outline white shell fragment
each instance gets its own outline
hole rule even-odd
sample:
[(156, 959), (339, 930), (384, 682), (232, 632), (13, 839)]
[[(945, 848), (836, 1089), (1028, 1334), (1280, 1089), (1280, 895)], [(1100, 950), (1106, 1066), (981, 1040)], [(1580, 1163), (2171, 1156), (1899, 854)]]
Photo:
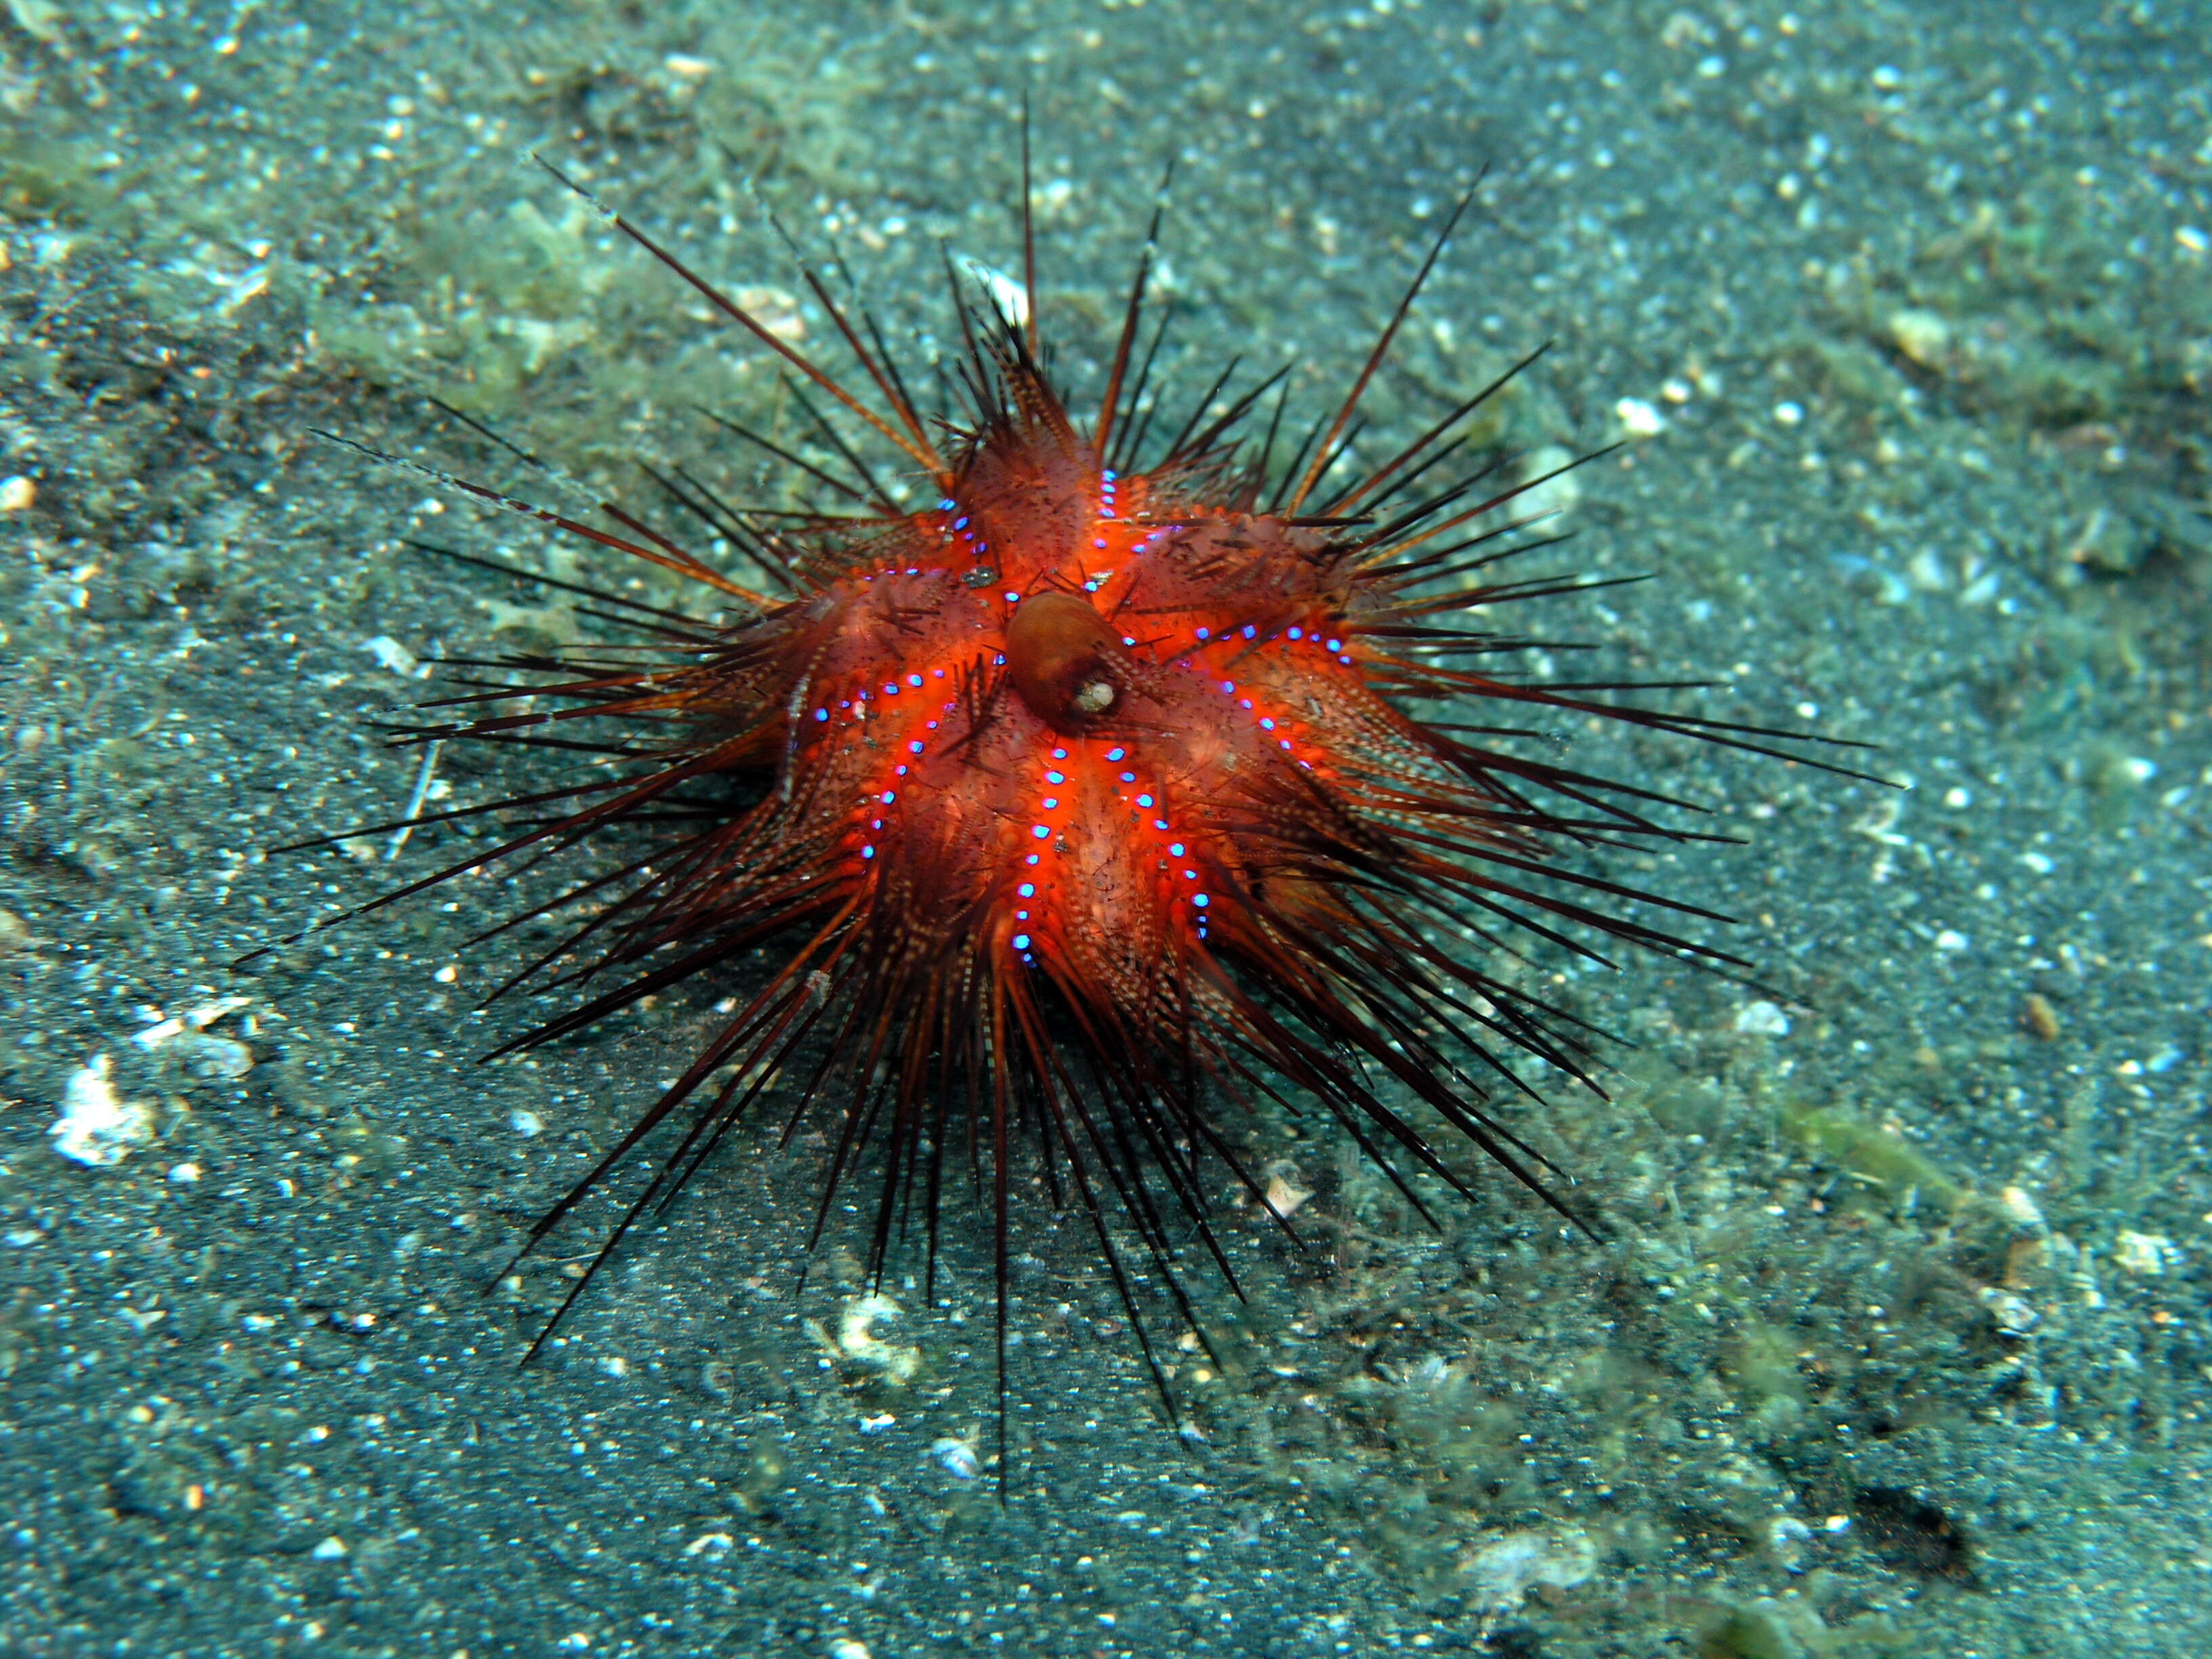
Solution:
[(210, 1079), (234, 1080), (246, 1075), (255, 1065), (254, 1051), (242, 1041), (227, 1036), (195, 1033), (178, 1045), (185, 1056), (188, 1066), (196, 1075)]
[(166, 1048), (197, 1076), (210, 1079), (234, 1080), (246, 1075), (254, 1066), (256, 1057), (251, 1046), (235, 1037), (210, 1034), (207, 1028), (250, 1004), (250, 997), (234, 995), (216, 999), (179, 1016), (161, 1017), (158, 1010), (144, 1010), (155, 1022), (133, 1034), (132, 1042), (141, 1048), (151, 1052)]
[(1462, 1558), (1460, 1574), (1486, 1615), (1484, 1627), (1486, 1631), (1492, 1620), (1516, 1607), (1528, 1589), (1540, 1583), (1565, 1589), (1584, 1583), (1595, 1573), (1598, 1553), (1589, 1536), (1578, 1528), (1568, 1528), (1554, 1532), (1519, 1531), (1504, 1535)]
[(1938, 313), (1918, 308), (1905, 308), (1893, 313), (1887, 321), (1892, 341), (1905, 356), (1925, 368), (1942, 369), (1951, 358), (1954, 334), (1948, 321)]
[(2113, 1255), (2114, 1262), (2122, 1271), (2138, 1276), (2162, 1276), (2180, 1257), (2170, 1237), (2123, 1229), (2117, 1233)]
[(1265, 1192), (1265, 1206), (1277, 1218), (1287, 1220), (1312, 1197), (1312, 1192), (1298, 1188), (1281, 1175), (1278, 1174), (1271, 1176)]
[(2033, 1196), (2019, 1185), (2007, 1185), (2000, 1194), (2001, 1206), (2006, 1215), (2019, 1227), (2038, 1234), (2047, 1232), (2047, 1224), (2043, 1213)]
[(982, 287), (989, 301), (1002, 315), (1018, 326), (1029, 321), (1029, 303), (1025, 288), (1021, 282), (973, 257), (964, 256), (955, 258), (956, 268)]
[(1615, 403), (1614, 414), (1623, 433), (1631, 439), (1644, 439), (1656, 436), (1666, 429), (1668, 422), (1655, 404), (1645, 399), (1624, 396)]
[(965, 1440), (948, 1437), (939, 1438), (930, 1447), (931, 1456), (951, 1475), (961, 1480), (975, 1480), (979, 1471), (979, 1461), (975, 1446)]
[(1997, 1330), (2003, 1335), (2025, 1338), (2040, 1322), (2040, 1315), (2026, 1298), (2013, 1291), (1993, 1286), (1983, 1287), (1979, 1294)]
[(1740, 1008), (1734, 1019), (1734, 1030), (1741, 1034), (1779, 1037), (1788, 1036), (1791, 1029), (1790, 1021), (1783, 1009), (1771, 1000), (1759, 1000), (1751, 1002)]
[(903, 1310), (892, 1297), (878, 1293), (848, 1299), (842, 1312), (836, 1345), (844, 1358), (879, 1371), (888, 1381), (898, 1385), (909, 1382), (920, 1369), (921, 1356), (918, 1346), (886, 1341), (872, 1328), (879, 1322), (888, 1324), (899, 1321)]
[(179, 1016), (163, 1018), (157, 1010), (144, 1010), (156, 1022), (133, 1034), (133, 1042), (149, 1052), (186, 1033), (202, 1031), (235, 1012), (250, 1005), (251, 998), (232, 994), (198, 1006)]
[(738, 289), (732, 297), (738, 307), (771, 335), (792, 345), (805, 339), (808, 329), (798, 299), (787, 289), (768, 285), (750, 285)]
[(48, 1131), (59, 1154), (90, 1167), (111, 1166), (153, 1138), (155, 1125), (153, 1109), (143, 1103), (121, 1099), (112, 1085), (110, 1063), (105, 1053), (97, 1054), (67, 1079), (61, 1114)]
[(416, 678), (421, 668), (419, 659), (404, 645), (390, 636), (380, 635), (362, 641), (362, 648), (373, 655), (382, 668), (402, 678)]

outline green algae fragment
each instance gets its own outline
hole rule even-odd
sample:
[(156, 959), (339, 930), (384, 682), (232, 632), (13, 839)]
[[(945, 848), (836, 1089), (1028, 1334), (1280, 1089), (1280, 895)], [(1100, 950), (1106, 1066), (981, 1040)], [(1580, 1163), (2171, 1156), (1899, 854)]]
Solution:
[(1917, 1650), (1888, 1620), (1877, 1615), (1864, 1616), (1843, 1626), (1829, 1626), (1809, 1600), (1793, 1595), (1782, 1598), (1764, 1597), (1724, 1609), (1699, 1632), (1698, 1651), (1703, 1659), (1884, 1659)]
[(1799, 1370), (1798, 1353), (1802, 1343), (1802, 1336), (1787, 1328), (1746, 1316), (1736, 1336), (1723, 1349), (1723, 1365), (1745, 1391), (1762, 1401), (1780, 1398), (1802, 1403), (1806, 1395)]
[(1811, 1650), (1774, 1602), (1764, 1601), (1730, 1609), (1700, 1635), (1699, 1651), (1704, 1659), (1803, 1659)]
[(1839, 1165), (1848, 1173), (1901, 1200), (1911, 1193), (1948, 1209), (1956, 1208), (1967, 1194), (1963, 1186), (1903, 1139), (1840, 1112), (1803, 1105), (1784, 1105), (1780, 1121), (1784, 1134), (1816, 1155)]

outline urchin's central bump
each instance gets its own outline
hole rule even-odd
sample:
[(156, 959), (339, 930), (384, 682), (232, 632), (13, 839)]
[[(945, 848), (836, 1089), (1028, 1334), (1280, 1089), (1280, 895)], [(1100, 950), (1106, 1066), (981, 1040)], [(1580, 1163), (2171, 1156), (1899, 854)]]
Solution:
[(1006, 626), (1006, 654), (1008, 673), (1024, 705), (1055, 730), (1070, 731), (1111, 708), (1116, 699), (1115, 679), (1127, 654), (1118, 634), (1087, 599), (1071, 593), (1048, 591), (1021, 603)]

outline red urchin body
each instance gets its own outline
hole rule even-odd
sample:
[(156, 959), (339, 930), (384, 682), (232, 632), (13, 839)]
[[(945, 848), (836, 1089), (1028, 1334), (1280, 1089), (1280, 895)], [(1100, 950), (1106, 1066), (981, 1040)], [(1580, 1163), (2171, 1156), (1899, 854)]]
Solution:
[(780, 1074), (798, 1079), (784, 1113), (830, 1133), (822, 1214), (859, 1164), (878, 1171), (872, 1266), (879, 1272), (902, 1212), (924, 1217), (933, 1259), (948, 1162), (992, 1194), (1004, 1327), (1005, 1263), (1015, 1184), (1037, 1176), (1086, 1213), (1143, 1341), (1118, 1239), (1133, 1236), (1179, 1299), (1173, 1263), (1189, 1237), (1227, 1269), (1206, 1222), (1211, 1164), (1261, 1196), (1230, 1143), (1230, 1118), (1262, 1097), (1317, 1101), (1396, 1181), (1411, 1166), (1463, 1183), (1416, 1114), (1471, 1141), (1559, 1209), (1531, 1152), (1488, 1110), (1522, 1054), (1587, 1080), (1587, 1026), (1467, 957), (1462, 939), (1534, 936), (1590, 957), (1593, 936), (1714, 956), (1633, 917), (1661, 900), (1562, 866), (1561, 854), (1683, 834), (1647, 815), (1664, 798), (1515, 752), (1510, 720), (1446, 726), (1414, 717), (1409, 697), (1601, 716), (1757, 749), (1763, 734), (1450, 665), (1524, 644), (1454, 619), (1583, 583), (1492, 581), (1490, 567), (1529, 549), (1492, 462), (1441, 486), (1424, 480), (1461, 447), (1451, 429), (1494, 386), (1380, 465), (1351, 469), (1347, 422), (1406, 309), (1402, 304), (1346, 404), (1284, 470), (1232, 442), (1257, 390), (1144, 459), (1123, 416), (1142, 265), (1098, 418), (1084, 430), (1037, 363), (1033, 330), (961, 302), (969, 410), (931, 439), (871, 327), (872, 350), (817, 282), (813, 287), (882, 398), (864, 404), (620, 218), (615, 222), (925, 471), (941, 496), (927, 512), (902, 512), (868, 479), (866, 514), (780, 526), (684, 477), (671, 495), (789, 590), (757, 595), (623, 510), (619, 534), (526, 507), (544, 520), (698, 580), (745, 607), (735, 623), (696, 623), (625, 600), (654, 656), (522, 660), (561, 675), (533, 693), (568, 705), (424, 729), (422, 738), (501, 739), (555, 720), (614, 722), (617, 775), (527, 798), (541, 817), (492, 858), (574, 853), (605, 860), (562, 905), (594, 906), (573, 937), (512, 981), (585, 952), (573, 979), (629, 975), (512, 1047), (555, 1038), (772, 942), (787, 953), (609, 1156), (538, 1223), (533, 1244), (670, 1114), (693, 1102), (690, 1126), (606, 1243), (681, 1184)]

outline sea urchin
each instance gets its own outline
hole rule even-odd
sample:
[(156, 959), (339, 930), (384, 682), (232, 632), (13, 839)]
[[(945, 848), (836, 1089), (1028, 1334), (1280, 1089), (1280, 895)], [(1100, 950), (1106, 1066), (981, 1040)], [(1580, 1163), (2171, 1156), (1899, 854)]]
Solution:
[[(1261, 1102), (1316, 1103), (1407, 1193), (1413, 1170), (1466, 1190), (1449, 1141), (1468, 1140), (1571, 1220), (1541, 1158), (1492, 1109), (1530, 1055), (1593, 1087), (1592, 1029), (1514, 970), (1531, 940), (1598, 961), (1604, 939), (1726, 966), (1735, 960), (1638, 916), (1708, 913), (1577, 868), (1588, 850), (1684, 839), (1662, 794), (1567, 768), (1522, 721), (1595, 718), (1772, 753), (1776, 732), (1619, 701), (1627, 685), (1529, 681), (1504, 665), (1532, 641), (1490, 630), (1501, 607), (1595, 585), (1565, 576), (1506, 580), (1508, 564), (1551, 541), (1514, 507), (1534, 482), (1477, 447), (1466, 421), (1524, 362), (1379, 460), (1359, 453), (1357, 407), (1445, 242), (1439, 237), (1342, 403), (1297, 443), (1281, 442), (1280, 374), (1232, 398), (1217, 380), (1171, 437), (1152, 438), (1152, 349), (1138, 351), (1153, 236), (1146, 240), (1095, 419), (1079, 422), (1041, 363), (1032, 252), (1018, 301), (953, 292), (965, 345), (939, 374), (946, 406), (926, 419), (873, 321), (806, 276), (869, 391), (857, 395), (618, 214), (609, 221), (787, 362), (825, 464), (732, 422), (724, 428), (851, 501), (854, 511), (783, 515), (734, 505), (688, 472), (657, 479), (674, 504), (766, 578), (763, 592), (617, 506), (601, 528), (441, 474), (443, 482), (697, 583), (719, 611), (708, 621), (590, 588), (623, 618), (633, 643), (507, 660), (542, 678), (524, 690), (511, 678), (463, 696), (480, 716), (414, 730), (412, 739), (546, 743), (611, 760), (580, 781), (428, 817), (524, 813), (506, 840), (402, 890), (501, 861), (591, 860), (558, 897), (500, 923), (568, 915), (562, 942), (507, 981), (605, 984), (510, 1048), (560, 1039), (679, 981), (718, 975), (743, 988), (696, 1057), (528, 1235), (533, 1246), (672, 1115), (678, 1139), (606, 1237), (591, 1271), (775, 1089), (785, 1124), (827, 1133), (817, 1231), (857, 1170), (873, 1174), (872, 1270), (880, 1273), (902, 1220), (920, 1219), (933, 1276), (945, 1188), (972, 1184), (992, 1219), (1003, 1361), (1011, 1210), (1033, 1184), (1088, 1221), (1149, 1360), (1134, 1263), (1180, 1303), (1176, 1261), (1194, 1244), (1229, 1271), (1207, 1215), (1220, 1175), (1267, 1202), (1226, 1125)], [(862, 458), (874, 443), (927, 478), (932, 506), (904, 510)], [(781, 955), (764, 981), (738, 964), (764, 945)]]

